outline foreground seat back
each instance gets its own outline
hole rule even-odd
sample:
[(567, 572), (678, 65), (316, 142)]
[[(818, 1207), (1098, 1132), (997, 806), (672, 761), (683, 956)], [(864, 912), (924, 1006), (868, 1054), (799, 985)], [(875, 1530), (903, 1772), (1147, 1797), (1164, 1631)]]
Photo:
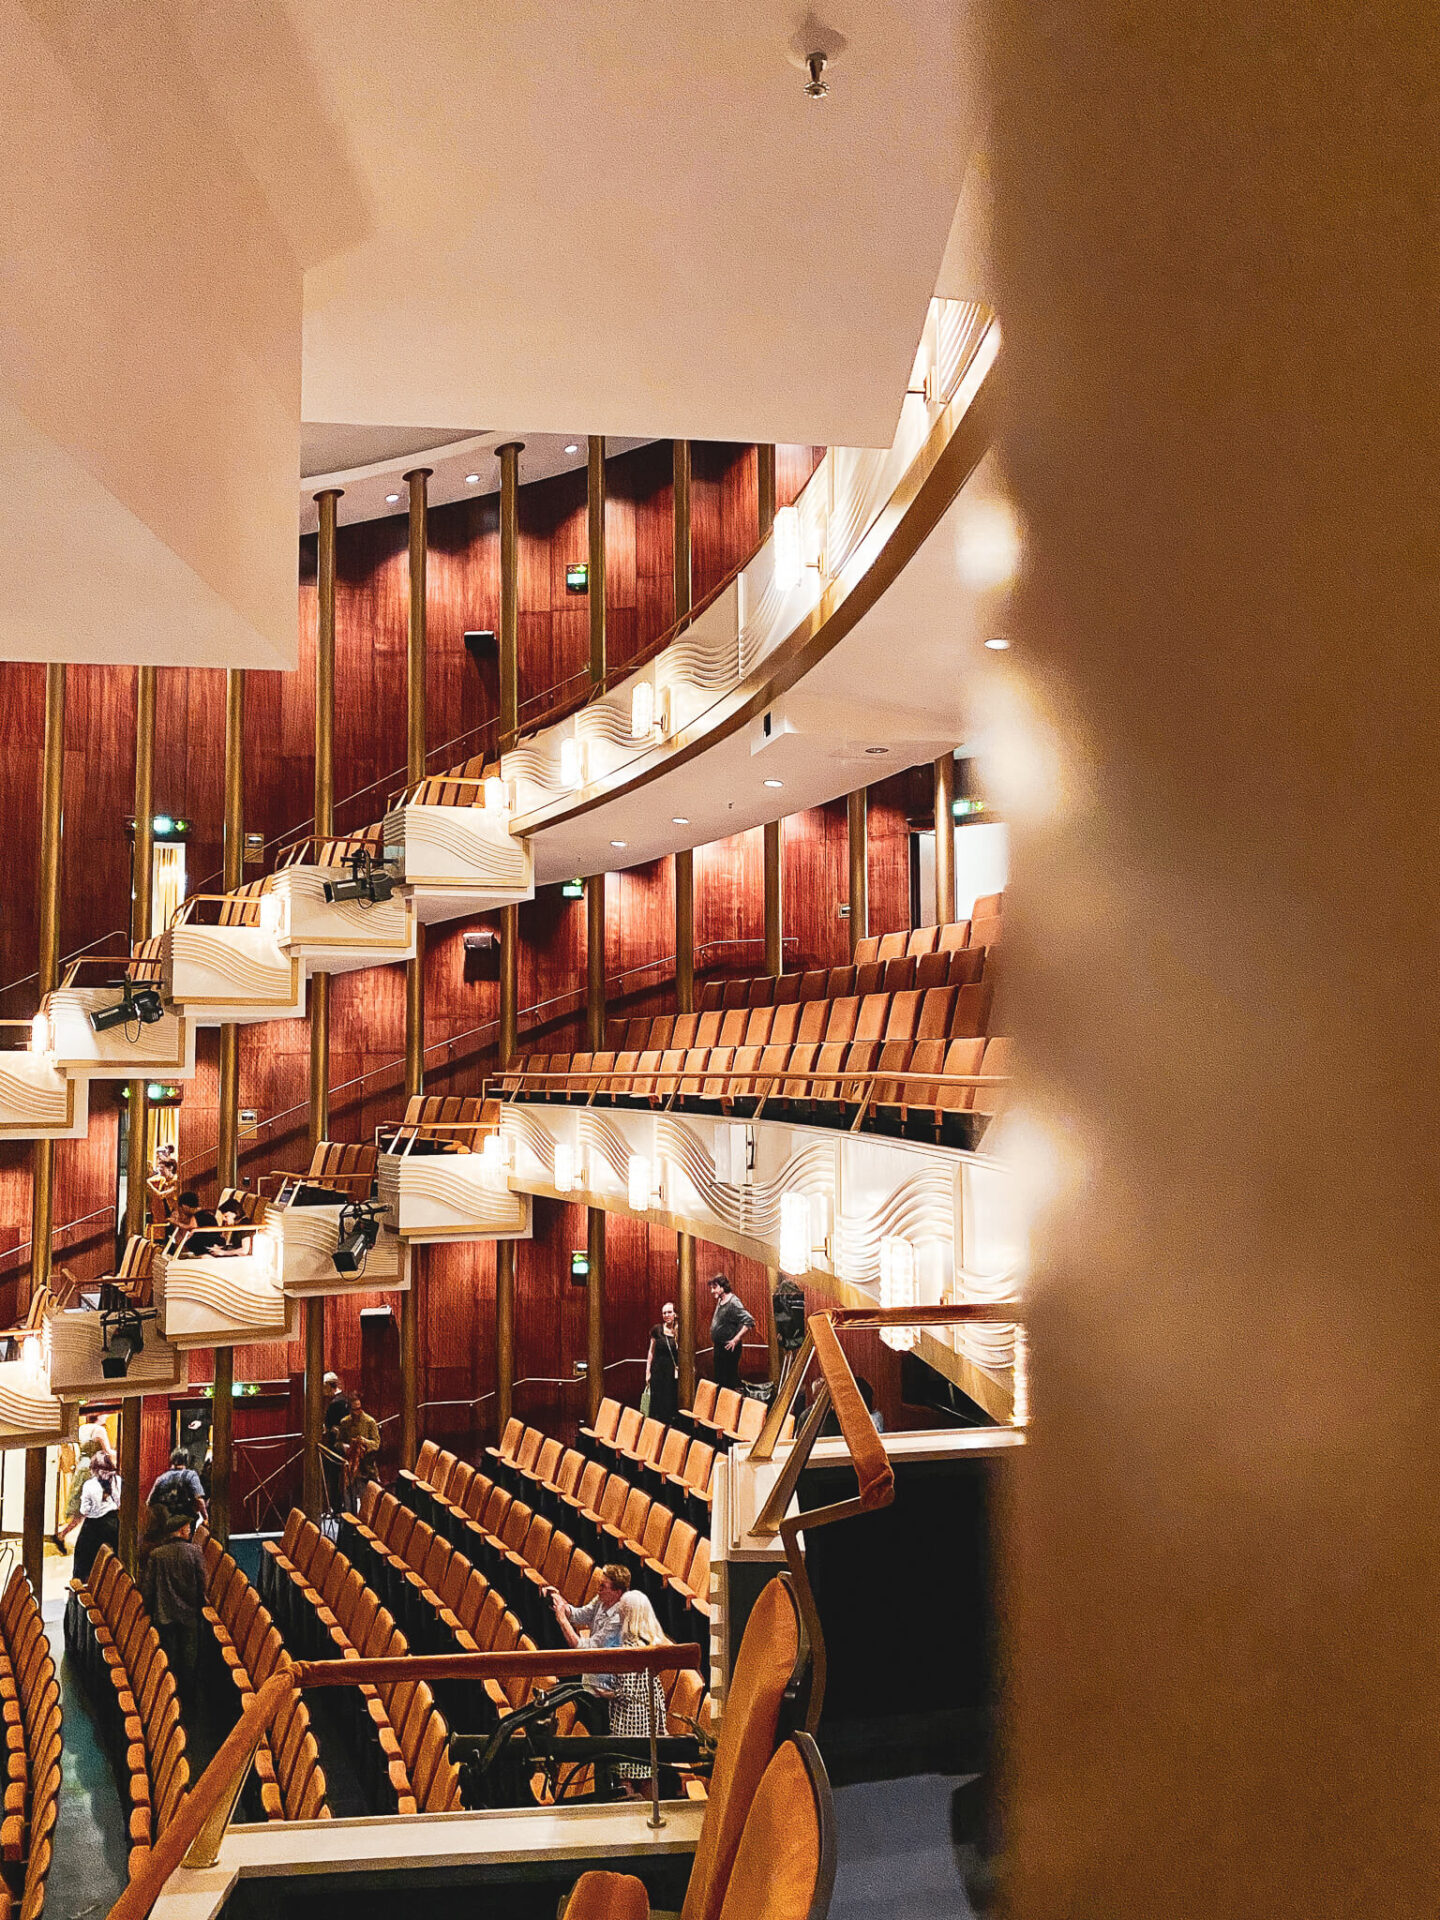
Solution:
[[(774, 1750), (787, 1697), (792, 1711), (803, 1686), (809, 1657), (797, 1604), (788, 1579), (780, 1575), (762, 1588), (745, 1629), (726, 1700), (704, 1820), (682, 1911), (682, 1920), (719, 1920), (747, 1819)], [(770, 1920), (769, 1908), (753, 1905), (745, 1920)]]
[(751, 1805), (718, 1920), (822, 1920), (829, 1913), (835, 1878), (835, 1826), (833, 1796), (819, 1751), (811, 1737), (799, 1732), (777, 1750), (765, 1771)]

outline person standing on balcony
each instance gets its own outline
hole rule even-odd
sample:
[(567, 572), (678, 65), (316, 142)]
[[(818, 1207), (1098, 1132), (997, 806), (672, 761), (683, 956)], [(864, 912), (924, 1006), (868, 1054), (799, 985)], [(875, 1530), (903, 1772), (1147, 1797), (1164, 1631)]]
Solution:
[(646, 1362), (646, 1385), (649, 1391), (648, 1416), (668, 1425), (672, 1424), (678, 1412), (678, 1321), (675, 1305), (668, 1301), (663, 1305), (661, 1322), (652, 1327)]
[(740, 1369), (744, 1334), (755, 1326), (755, 1320), (734, 1292), (724, 1274), (715, 1274), (709, 1282), (714, 1306), (711, 1329), (713, 1374), (718, 1387), (741, 1389)]

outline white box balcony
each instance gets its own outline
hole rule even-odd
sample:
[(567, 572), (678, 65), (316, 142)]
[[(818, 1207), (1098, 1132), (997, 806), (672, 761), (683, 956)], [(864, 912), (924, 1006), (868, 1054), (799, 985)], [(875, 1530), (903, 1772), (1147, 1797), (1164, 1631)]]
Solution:
[[(286, 950), (277, 932), (259, 924), (259, 899), (244, 904), (254, 910), (255, 924), (204, 925), (193, 919), (173, 926), (161, 939), (164, 997), (198, 1025), (245, 1024), (305, 1015), (305, 964)], [(184, 911), (189, 911), (202, 896), (194, 896)]]
[[(414, 795), (386, 813), (381, 830), (385, 862), (400, 875), (422, 922), (441, 921), (530, 899), (534, 893), (533, 856), (528, 842), (511, 834), (508, 809), (481, 805), (485, 785), (480, 779), (429, 779), (412, 790)], [(428, 797), (442, 790), (449, 796), (455, 790), (448, 804), (431, 804)]]
[(169, 1008), (155, 1022), (136, 1019), (96, 1033), (90, 1015), (119, 1006), (123, 995), (117, 986), (65, 986), (47, 996), (42, 1010), (47, 1024), (47, 1050), (58, 1069), (77, 1078), (125, 1080), (160, 1077), (174, 1081), (188, 1081), (195, 1077), (195, 1024)]
[[(183, 1244), (174, 1254), (156, 1253), (152, 1287), (165, 1338), (180, 1350), (200, 1346), (241, 1345), (264, 1339), (291, 1338), (296, 1332), (297, 1314), (279, 1283), (279, 1253), (274, 1237), (262, 1230), (239, 1229), (237, 1244), (248, 1251), (190, 1253)], [(213, 1242), (211, 1230), (203, 1229), (195, 1237), (197, 1243)]]
[(347, 856), (365, 845), (362, 839), (326, 842), (317, 850), (313, 842), (302, 843), (295, 850), (311, 856), (282, 865), (269, 880), (262, 898), (288, 953), (301, 959), (307, 972), (337, 973), (414, 958), (416, 916), (413, 902), (398, 892), (387, 900), (325, 900), (325, 886), (345, 885), (353, 879)]
[(88, 1079), (67, 1076), (47, 1053), (20, 1049), (0, 1052), (0, 1140), (23, 1140), (84, 1138), (88, 1127)]

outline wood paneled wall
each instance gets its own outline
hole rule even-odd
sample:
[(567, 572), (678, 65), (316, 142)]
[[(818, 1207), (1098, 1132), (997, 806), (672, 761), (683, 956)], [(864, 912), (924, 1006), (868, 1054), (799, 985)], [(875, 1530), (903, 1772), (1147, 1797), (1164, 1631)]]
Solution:
[[(405, 517), (341, 527), (338, 545), (336, 783), (341, 831), (374, 819), (403, 775), (407, 574)], [(128, 922), (134, 670), (75, 667), (68, 677), (63, 943), (66, 954)], [(498, 514), (493, 495), (436, 508), (430, 514), (428, 732), (434, 766), (465, 758), (496, 711), (495, 650), (465, 648), (464, 634), (498, 626)], [(423, 1429), (468, 1446), (493, 1429), (493, 1248), (429, 1248), (419, 1258)], [(585, 1238), (581, 1209), (537, 1202), (534, 1240), (521, 1244), (518, 1267), (516, 1407), (530, 1420), (570, 1433), (584, 1405), (585, 1294), (569, 1280), (569, 1255)], [(585, 556), (584, 472), (526, 486), (521, 461), (521, 696), (544, 698), (588, 661), (588, 601), (565, 588), (565, 563)], [(299, 543), (300, 671), (249, 675), (246, 712), (246, 825), (272, 844), (309, 829), (313, 793), (314, 537)], [(610, 459), (607, 522), (610, 662), (620, 665), (672, 623), (671, 447), (659, 443)], [(43, 669), (0, 664), (0, 817), (13, 873), (0, 929), (0, 1010), (18, 1018), (32, 1012), (42, 723)], [(219, 885), (223, 794), (224, 674), (167, 669), (158, 679), (155, 804), (193, 822), (186, 865), (192, 891)], [(332, 999), (331, 1108), (334, 1137), (363, 1140), (403, 1105), (403, 968), (337, 976)], [(847, 953), (845, 808), (841, 801), (785, 823), (786, 966), (835, 964)], [(432, 930), (427, 957), (427, 1085), (436, 1091), (472, 1091), (494, 1062), (495, 979), (467, 977), (461, 922)], [(241, 1104), (263, 1116), (258, 1133), (241, 1141), (242, 1178), (307, 1162), (308, 1030), (302, 1021), (241, 1030)], [(88, 1139), (57, 1145), (57, 1254), (85, 1278), (107, 1271), (113, 1250), (120, 1088), (95, 1083)], [(661, 1229), (616, 1219), (608, 1230), (606, 1391), (638, 1396), (649, 1329), (676, 1283), (675, 1236)], [(540, 1051), (577, 1041), (583, 1028), (586, 908), (549, 886), (521, 909), (520, 1003), (550, 1020)], [(606, 975), (632, 975), (626, 1012), (667, 1009), (674, 942), (673, 863), (667, 858), (611, 877), (607, 895)], [(695, 445), (692, 523), (695, 592), (702, 595), (753, 549), (758, 525), (753, 447)], [(725, 956), (727, 972), (758, 970), (764, 934), (759, 830), (696, 851), (696, 942), (750, 942)], [(300, 1420), (303, 1354), (298, 1341), (243, 1348), (235, 1358), (240, 1382), (283, 1383), (283, 1393), (240, 1408), (241, 1498), (289, 1457)], [(362, 1379), (393, 1458), (399, 1345), (394, 1320), (360, 1322), (361, 1305), (393, 1305), (393, 1296), (362, 1294), (330, 1307), (326, 1358), (345, 1377)], [(872, 792), (871, 912), (875, 930), (905, 924), (908, 912), (907, 794)], [(0, 1144), (0, 1318), (8, 1318), (28, 1255), (30, 1149)], [(186, 1179), (213, 1192), (219, 1039), (203, 1031), (181, 1121)], [(702, 1246), (698, 1323), (706, 1340), (709, 1271), (727, 1271), (763, 1328), (767, 1282), (763, 1267)], [(792, 500), (820, 457), (818, 448), (779, 449), (779, 502)], [(144, 1475), (158, 1470), (170, 1440), (167, 1402), (147, 1402)], [(211, 1378), (210, 1355), (191, 1355), (191, 1382)], [(659, 962), (657, 982), (640, 990), (631, 970)], [(764, 1346), (755, 1347), (748, 1368), (763, 1372)]]

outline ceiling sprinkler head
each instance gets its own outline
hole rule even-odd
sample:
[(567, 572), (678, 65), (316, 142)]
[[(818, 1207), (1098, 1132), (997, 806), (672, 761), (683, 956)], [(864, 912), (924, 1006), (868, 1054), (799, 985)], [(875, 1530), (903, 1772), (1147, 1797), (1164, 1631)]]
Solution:
[(806, 62), (809, 78), (803, 90), (807, 97), (818, 100), (828, 96), (829, 86), (823, 77), (827, 64), (827, 57), (825, 53), (817, 50), (808, 54)]

